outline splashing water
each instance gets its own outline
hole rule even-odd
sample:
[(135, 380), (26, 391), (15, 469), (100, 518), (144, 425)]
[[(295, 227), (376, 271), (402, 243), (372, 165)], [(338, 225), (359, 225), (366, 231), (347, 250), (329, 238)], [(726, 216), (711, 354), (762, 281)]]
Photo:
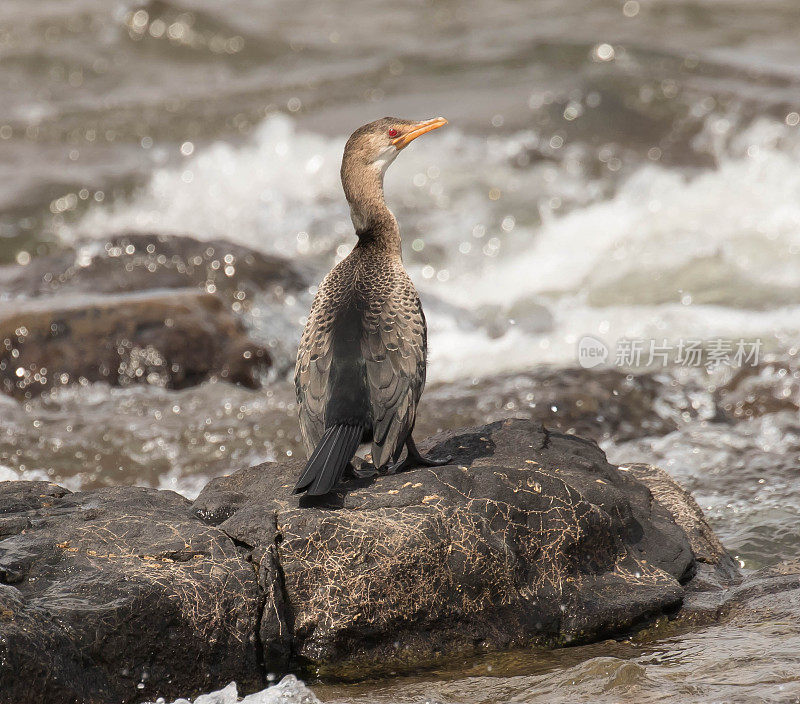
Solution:
[[(655, 402), (675, 431), (604, 446), (612, 460), (659, 462), (694, 491), (725, 543), (748, 569), (799, 558), (796, 526), (800, 503), (796, 354), (800, 337), (800, 21), (794, 0), (666, 0), (611, 2), (477, 0), (469, 5), (395, 1), (378, 12), (364, 0), (315, 0), (295, 6), (259, 0), (107, 3), (100, 0), (65, 0), (56, 4), (5, 0), (9, 21), (0, 31), (7, 79), (0, 107), (0, 261), (27, 265), (67, 244), (132, 228), (234, 241), (301, 262), (319, 277), (354, 244), (338, 173), (344, 137), (357, 125), (389, 113), (404, 117), (447, 116), (451, 126), (409, 147), (387, 173), (386, 195), (402, 227), (405, 261), (422, 295), (430, 328), (430, 382), (485, 376), (542, 362), (574, 367), (579, 337), (666, 339), (759, 338), (781, 364), (744, 393), (743, 407), (768, 407), (754, 415), (726, 416), (717, 402), (718, 380), (702, 372), (689, 409), (672, 398), (687, 380), (665, 369)], [(209, 477), (299, 451), (291, 385), (282, 377), (259, 393), (215, 382), (180, 391), (151, 387), (75, 386), (24, 404), (0, 396), (0, 479), (49, 479), (75, 489), (126, 482), (175, 489), (192, 497)], [(791, 595), (777, 595), (769, 608), (686, 634), (583, 646), (553, 653), (515, 653), (462, 664), (454, 671), (342, 687), (314, 685), (325, 702), (491, 704), (573, 701), (779, 702), (800, 700), (796, 661), (800, 643)], [(282, 350), (289, 355), (309, 301), (301, 293), (291, 307), (258, 300), (246, 320), (253, 330), (283, 335)], [(486, 387), (487, 407), (505, 409), (503, 389)], [(309, 691), (287, 684), (286, 702)], [(236, 701), (236, 686), (210, 696)], [(277, 697), (276, 686), (254, 696)]]

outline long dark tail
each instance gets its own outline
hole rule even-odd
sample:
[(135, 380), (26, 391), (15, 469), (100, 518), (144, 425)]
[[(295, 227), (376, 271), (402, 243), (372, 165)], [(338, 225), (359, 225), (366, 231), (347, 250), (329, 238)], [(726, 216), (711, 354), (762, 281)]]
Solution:
[(356, 453), (363, 433), (363, 426), (345, 425), (340, 424), (329, 427), (317, 445), (295, 487), (294, 492), (299, 493), (303, 491), (312, 496), (323, 495), (327, 493), (334, 487), (341, 477), (345, 468)]

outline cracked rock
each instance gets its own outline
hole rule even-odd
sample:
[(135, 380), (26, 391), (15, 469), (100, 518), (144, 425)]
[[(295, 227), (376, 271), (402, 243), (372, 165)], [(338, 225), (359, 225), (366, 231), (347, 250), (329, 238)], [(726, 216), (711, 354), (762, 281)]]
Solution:
[(263, 681), (255, 640), (255, 629), (264, 603), (253, 567), (224, 533), (195, 519), (188, 501), (174, 492), (124, 486), (74, 494), (47, 482), (0, 482), (0, 516), (25, 517), (18, 533), (0, 539), (0, 703), (128, 703), (171, 693), (176, 696), (235, 679), (243, 687), (258, 688)]

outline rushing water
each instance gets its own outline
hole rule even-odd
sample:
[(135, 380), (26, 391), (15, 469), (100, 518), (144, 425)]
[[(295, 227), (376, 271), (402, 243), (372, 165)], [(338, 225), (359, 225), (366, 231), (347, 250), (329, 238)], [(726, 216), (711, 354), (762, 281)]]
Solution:
[[(727, 416), (716, 398), (719, 378), (694, 369), (694, 413), (675, 401), (670, 379), (686, 380), (677, 370), (667, 372), (657, 408), (677, 429), (666, 435), (604, 440), (611, 460), (658, 462), (693, 491), (726, 545), (748, 570), (800, 558), (800, 364), (800, 8), (795, 0), (470, 0), (401, 0), (378, 6), (364, 0), (281, 3), (270, 0), (109, 2), (105, 0), (3, 0), (0, 18), (0, 263), (20, 262), (128, 228), (228, 240), (293, 258), (319, 274), (352, 246), (351, 226), (337, 176), (345, 136), (361, 123), (387, 114), (408, 117), (446, 116), (452, 124), (407, 148), (387, 173), (386, 193), (403, 229), (406, 262), (429, 311), (432, 383), (483, 376), (542, 363), (574, 367), (578, 339), (590, 334), (613, 349), (619, 340), (758, 340), (776, 362), (748, 383), (743, 403), (761, 411)], [(265, 391), (251, 391), (213, 382), (179, 392), (144, 386), (116, 390), (100, 385), (64, 389), (25, 404), (0, 397), (0, 479), (46, 477), (72, 488), (134, 482), (195, 494), (210, 476), (299, 451), (291, 387), (281, 372)], [(794, 701), (800, 698), (798, 605), (777, 603), (772, 609), (681, 634), (573, 648), (548, 654), (510, 654), (419, 677), (316, 690), (323, 701), (480, 703), (582, 701)], [(247, 322), (266, 342), (279, 335), (285, 370), (308, 298), (300, 296), (276, 334), (274, 306), (255, 305)]]

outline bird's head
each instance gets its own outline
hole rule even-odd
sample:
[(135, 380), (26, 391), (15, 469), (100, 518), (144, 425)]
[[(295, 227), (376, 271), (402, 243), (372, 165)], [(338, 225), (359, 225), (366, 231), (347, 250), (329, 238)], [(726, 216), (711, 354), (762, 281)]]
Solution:
[(389, 117), (385, 117), (358, 128), (349, 138), (345, 147), (342, 168), (343, 179), (348, 170), (359, 171), (363, 169), (373, 170), (382, 175), (400, 151), (416, 138), (424, 134), (447, 124), (447, 120), (442, 117), (438, 117), (422, 121), (415, 121)]

